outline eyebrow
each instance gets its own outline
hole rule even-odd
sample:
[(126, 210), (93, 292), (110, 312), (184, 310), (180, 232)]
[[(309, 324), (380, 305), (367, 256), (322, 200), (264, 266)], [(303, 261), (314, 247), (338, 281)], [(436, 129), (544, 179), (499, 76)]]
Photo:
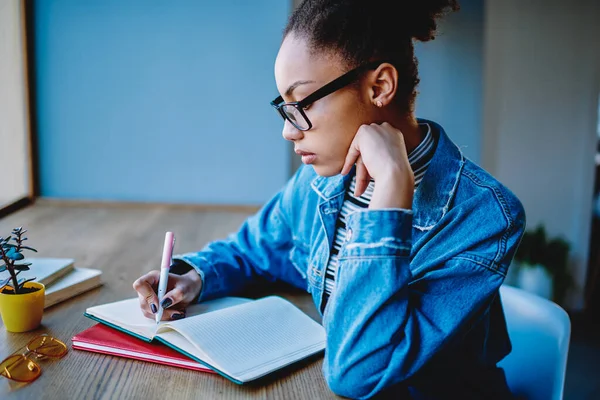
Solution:
[(315, 81), (311, 80), (306, 80), (302, 81), (297, 81), (288, 87), (288, 88), (285, 93), (286, 96), (291, 96), (292, 92), (299, 86), (305, 84), (311, 83), (315, 83)]

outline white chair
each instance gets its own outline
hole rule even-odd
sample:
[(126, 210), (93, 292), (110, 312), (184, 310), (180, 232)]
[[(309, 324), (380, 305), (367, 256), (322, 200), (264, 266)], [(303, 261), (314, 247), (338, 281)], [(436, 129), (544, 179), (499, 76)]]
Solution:
[(503, 285), (500, 289), (500, 294), (506, 318), (508, 330), (512, 346), (512, 352), (499, 363), (500, 367), (504, 368), (508, 384), (514, 394), (521, 397), (532, 400), (562, 400), (563, 395), (566, 369), (571, 327), (570, 320), (566, 312), (558, 305), (541, 297), (511, 286)]

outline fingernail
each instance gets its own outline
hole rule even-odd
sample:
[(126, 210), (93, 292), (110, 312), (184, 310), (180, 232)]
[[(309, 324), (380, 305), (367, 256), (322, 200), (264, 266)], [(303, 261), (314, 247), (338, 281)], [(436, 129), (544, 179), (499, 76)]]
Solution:
[(172, 315), (171, 319), (176, 320), (181, 319), (185, 317), (185, 315), (181, 313), (177, 313)]
[(157, 307), (153, 302), (150, 307), (151, 307), (152, 314), (153, 313), (155, 314), (158, 310), (157, 311)]
[(169, 298), (162, 300), (161, 306), (164, 308), (162, 309), (166, 309), (172, 305), (172, 300)]

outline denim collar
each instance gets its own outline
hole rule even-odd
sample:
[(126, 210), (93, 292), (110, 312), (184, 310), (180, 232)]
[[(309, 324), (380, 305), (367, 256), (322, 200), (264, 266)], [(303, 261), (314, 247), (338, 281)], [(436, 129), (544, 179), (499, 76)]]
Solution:
[[(447, 212), (453, 199), (459, 180), (460, 175), (465, 162), (465, 158), (460, 150), (449, 138), (442, 127), (435, 122), (419, 118), (418, 123), (427, 123), (431, 126), (437, 142), (436, 150), (425, 175), (415, 193), (413, 201), (413, 227), (422, 231), (430, 230)], [(317, 176), (311, 183), (312, 189), (325, 201), (329, 201), (334, 198), (345, 193), (348, 184), (354, 173), (354, 166), (350, 173), (346, 175), (339, 174), (332, 177), (325, 177)]]

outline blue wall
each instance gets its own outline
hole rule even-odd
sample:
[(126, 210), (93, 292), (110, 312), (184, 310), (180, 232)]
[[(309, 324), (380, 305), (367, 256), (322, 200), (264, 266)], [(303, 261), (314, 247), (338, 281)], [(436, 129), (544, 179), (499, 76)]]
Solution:
[(277, 95), (273, 72), (273, 66), (290, 5), (288, 0), (229, 0), (207, 1), (185, 0), (172, 1), (156, 0), (37, 0), (35, 4), (36, 64), (38, 90), (37, 103), (39, 129), (40, 183), (42, 196), (83, 199), (194, 203), (261, 204), (277, 191), (289, 177), (290, 148), (281, 137), (281, 121), (268, 103)]
[(433, 41), (417, 44), (416, 53), (419, 63), (419, 70), (422, 81), (418, 89), (420, 93), (417, 99), (416, 111), (419, 117), (429, 118), (441, 123), (451, 138), (461, 149), (465, 155), (477, 163), (481, 161), (483, 97), (484, 0), (464, 0), (460, 2), (461, 11), (448, 15), (440, 26), (438, 37)]

